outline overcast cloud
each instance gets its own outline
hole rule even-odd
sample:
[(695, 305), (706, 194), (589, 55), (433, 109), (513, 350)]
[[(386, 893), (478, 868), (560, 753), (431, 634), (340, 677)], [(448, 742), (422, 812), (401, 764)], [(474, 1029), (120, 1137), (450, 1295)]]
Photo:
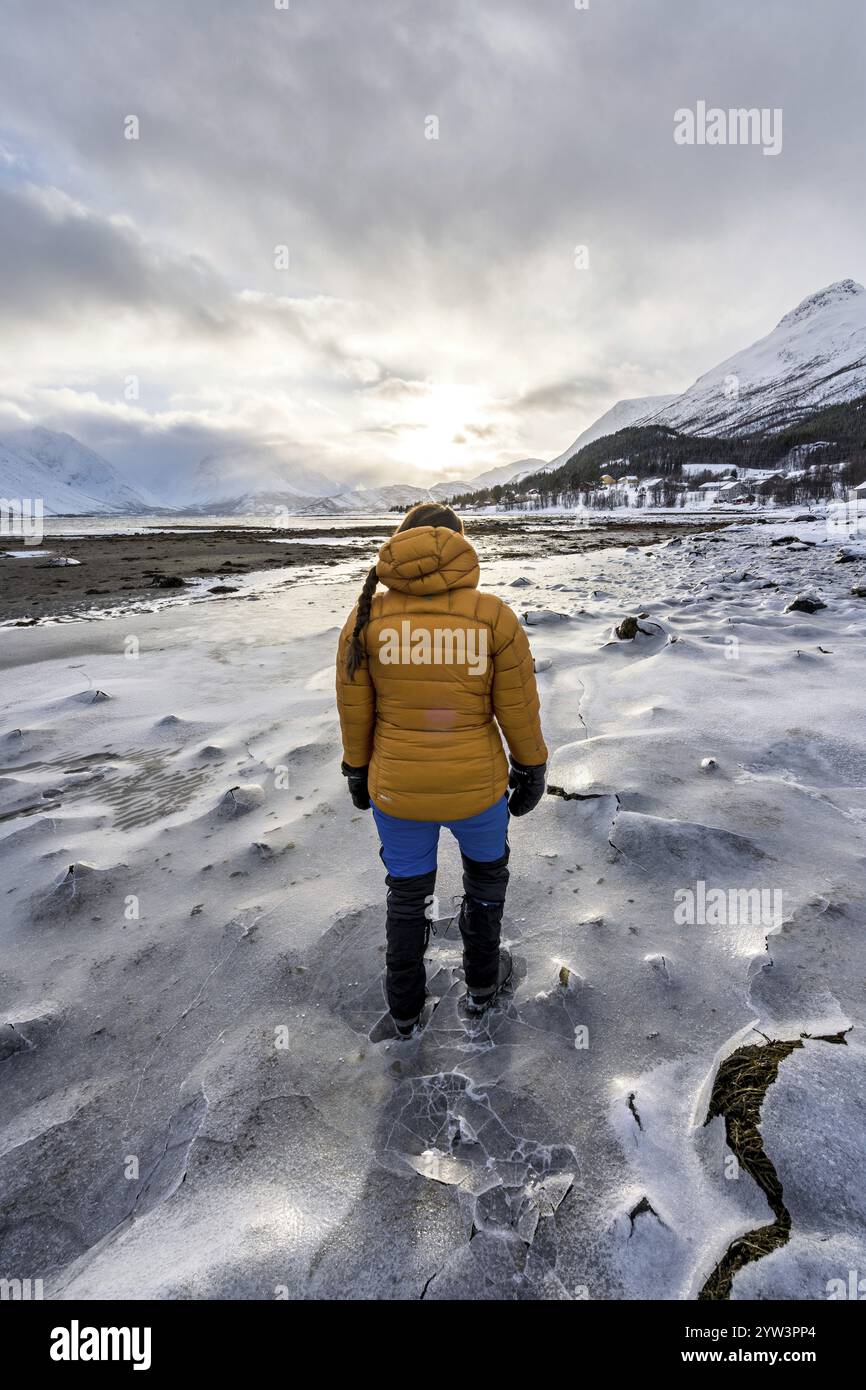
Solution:
[[(62, 0), (51, 6), (4, 0), (0, 75), (1, 429), (35, 422), (68, 430), (116, 462), (134, 482), (180, 494), (199, 457), (223, 451), (254, 460), (257, 451), (349, 481), (427, 480), (471, 474), (523, 456), (552, 457), (619, 397), (681, 390), (704, 369), (772, 327), (802, 297), (834, 279), (866, 279), (863, 56), (866, 30), (862, 0), (590, 0), (587, 10), (563, 0), (292, 0), (285, 11), (269, 0)], [(704, 99), (710, 106), (782, 108), (783, 151), (769, 159), (756, 147), (677, 146), (674, 112)], [(588, 247), (589, 268), (575, 267), (575, 247)], [(288, 247), (288, 268), (275, 267), (275, 247)], [(140, 138), (124, 138), (133, 115)]]

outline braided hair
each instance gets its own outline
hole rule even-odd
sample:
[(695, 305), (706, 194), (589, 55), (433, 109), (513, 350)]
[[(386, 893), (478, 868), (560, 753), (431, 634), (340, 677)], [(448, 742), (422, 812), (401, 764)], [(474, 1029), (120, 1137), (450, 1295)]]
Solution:
[[(364, 630), (370, 620), (372, 601), (378, 582), (377, 568), (375, 564), (367, 574), (358, 602), (355, 625), (348, 646), (346, 661), (346, 669), (349, 680), (353, 680), (356, 672), (363, 664), (366, 654), (361, 638)], [(434, 503), (421, 503), (409, 510), (396, 530), (400, 532), (422, 526), (445, 527), (459, 533), (463, 532), (463, 524), (459, 516), (449, 507)]]
[(346, 661), (346, 668), (349, 679), (354, 679), (355, 673), (364, 662), (365, 652), (361, 640), (361, 634), (369, 621), (373, 596), (378, 582), (377, 569), (375, 564), (367, 574), (358, 602), (356, 618), (353, 632), (349, 642)]

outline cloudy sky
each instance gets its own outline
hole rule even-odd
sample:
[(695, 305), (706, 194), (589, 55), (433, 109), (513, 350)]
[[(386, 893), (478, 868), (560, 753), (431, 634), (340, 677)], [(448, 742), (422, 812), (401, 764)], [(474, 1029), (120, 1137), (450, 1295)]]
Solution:
[[(341, 0), (4, 0), (0, 63), (0, 252), (3, 271), (0, 430), (38, 423), (70, 431), (162, 495), (183, 495), (201, 458), (251, 477), (303, 468), (350, 481), (438, 481), (524, 457), (553, 457), (617, 398), (679, 390), (725, 355), (762, 334), (806, 294), (838, 278), (866, 279), (863, 59), (866, 11), (858, 0), (587, 0)], [(783, 109), (783, 152), (769, 158), (757, 146), (682, 146), (673, 141), (674, 111), (697, 103)]]

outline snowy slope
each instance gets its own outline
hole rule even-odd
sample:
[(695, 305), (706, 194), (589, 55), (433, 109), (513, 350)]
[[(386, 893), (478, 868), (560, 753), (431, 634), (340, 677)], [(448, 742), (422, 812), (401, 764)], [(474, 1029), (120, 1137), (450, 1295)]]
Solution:
[(770, 334), (706, 372), (679, 397), (650, 417), (651, 422), (666, 425), (689, 434), (743, 433), (758, 429), (780, 427), (820, 408), (854, 398), (866, 392), (866, 289), (848, 278), (828, 286), (804, 299), (797, 307), (783, 317)]
[(46, 514), (74, 514), (125, 512), (146, 512), (153, 502), (146, 494), (129, 486), (109, 462), (70, 435), (39, 427), (0, 435), (0, 496), (8, 498), (41, 498)]
[(467, 487), (484, 488), (508, 483), (539, 470), (545, 466), (544, 460), (536, 458), (526, 458), (514, 463), (487, 470), (473, 478)]
[(197, 504), (222, 503), (227, 499), (239, 499), (260, 494), (278, 494), (285, 497), (305, 499), (334, 496), (347, 490), (344, 484), (338, 483), (315, 470), (284, 457), (276, 450), (264, 448), (260, 450), (247, 450), (208, 455), (199, 463), (193, 479), (190, 500)]
[(582, 448), (598, 439), (629, 427), (641, 424), (677, 400), (678, 395), (658, 395), (620, 400), (580, 434), (570, 447), (550, 462), (539, 467), (538, 471), (550, 472), (564, 464)]
[(405, 484), (390, 484), (375, 488), (361, 488), (348, 490), (334, 497), (326, 499), (327, 509), (336, 512), (350, 513), (379, 514), (389, 511), (393, 507), (409, 508), (420, 502), (435, 500), (426, 488)]
[(433, 500), (427, 489), (410, 485), (395, 484), (374, 488), (345, 488), (331, 495), (307, 495), (286, 487), (245, 491), (235, 495), (219, 494), (205, 501), (190, 503), (183, 507), (184, 512), (200, 515), (241, 516), (271, 518), (280, 513), (291, 515), (380, 515), (395, 507), (407, 508), (419, 502)]
[(380, 514), (395, 506), (407, 507), (433, 498), (426, 487), (399, 483), (354, 488), (283, 456), (278, 451), (265, 449), (208, 456), (198, 465), (187, 510), (205, 514), (240, 515), (264, 515), (280, 510), (296, 515), (313, 514)]
[(438, 500), (447, 500), (465, 493), (514, 482), (546, 466), (543, 459), (528, 458), (489, 469), (469, 479), (457, 479), (437, 484), (430, 488), (430, 495)]
[(455, 479), (434, 484), (428, 489), (432, 499), (442, 502), (447, 502), (454, 497), (472, 489), (472, 483), (467, 480)]

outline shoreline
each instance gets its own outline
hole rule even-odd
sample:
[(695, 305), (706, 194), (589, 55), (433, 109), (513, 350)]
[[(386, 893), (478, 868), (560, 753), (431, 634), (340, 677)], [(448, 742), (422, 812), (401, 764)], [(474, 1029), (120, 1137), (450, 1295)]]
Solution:
[[(277, 573), (329, 569), (354, 561), (371, 563), (381, 541), (395, 529), (389, 522), (375, 521), (365, 526), (355, 522), (324, 528), (221, 527), (113, 533), (60, 533), (47, 535), (32, 551), (14, 539), (0, 554), (0, 624), (32, 627), (49, 620), (97, 618), (145, 602), (196, 600), (248, 595), (258, 575), (263, 580)], [(553, 518), (525, 519), (473, 518), (468, 532), (483, 563), (498, 559), (536, 559), (554, 554), (567, 555), (631, 544), (641, 547), (658, 543), (672, 533), (680, 536), (724, 528), (734, 520), (686, 519), (574, 523)]]

